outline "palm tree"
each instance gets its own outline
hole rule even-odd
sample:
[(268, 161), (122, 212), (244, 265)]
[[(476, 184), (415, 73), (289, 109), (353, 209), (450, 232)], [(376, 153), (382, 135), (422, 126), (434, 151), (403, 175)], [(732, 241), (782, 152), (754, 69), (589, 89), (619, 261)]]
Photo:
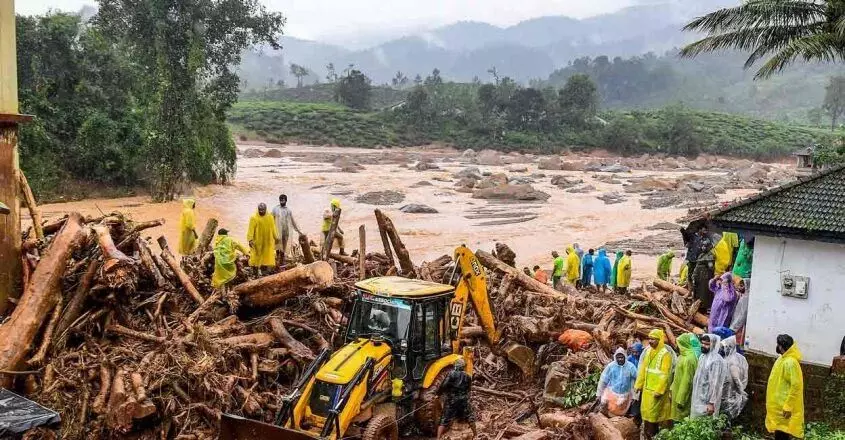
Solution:
[(755, 75), (755, 79), (766, 78), (780, 71), (797, 60), (832, 62), (845, 59), (845, 1), (839, 0), (746, 0), (742, 5), (718, 10), (692, 21), (685, 26), (683, 30), (707, 32), (708, 36), (683, 48), (680, 54), (685, 57), (694, 57), (702, 53), (733, 49), (751, 53), (744, 66), (748, 68), (761, 59), (768, 58)]

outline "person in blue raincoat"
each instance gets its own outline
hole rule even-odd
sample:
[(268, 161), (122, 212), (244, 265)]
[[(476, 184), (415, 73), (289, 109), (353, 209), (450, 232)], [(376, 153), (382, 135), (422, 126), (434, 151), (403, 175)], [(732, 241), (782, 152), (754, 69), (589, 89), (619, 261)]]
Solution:
[(605, 293), (610, 280), (610, 276), (612, 269), (611, 263), (604, 248), (600, 248), (598, 251), (598, 255), (594, 258), (593, 265), (593, 277), (594, 281), (600, 293)]
[(592, 283), (594, 264), (594, 249), (589, 249), (588, 254), (587, 252), (581, 260), (581, 277), (580, 284), (581, 288), (586, 288), (591, 287)]
[(624, 348), (619, 347), (614, 354), (614, 360), (609, 363), (602, 372), (597, 389), (597, 396), (603, 409), (606, 409), (611, 415), (622, 416), (626, 414), (630, 408), (633, 397), (633, 388), (637, 375), (637, 368), (626, 359)]

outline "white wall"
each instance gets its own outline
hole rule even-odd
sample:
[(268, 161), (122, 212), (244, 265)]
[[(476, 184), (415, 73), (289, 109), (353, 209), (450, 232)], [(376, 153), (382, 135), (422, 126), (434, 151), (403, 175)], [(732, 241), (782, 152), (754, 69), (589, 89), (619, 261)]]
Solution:
[[(756, 235), (747, 326), (747, 334), (751, 339), (750, 349), (775, 355), (776, 336), (785, 332), (794, 338), (806, 361), (830, 366), (833, 357), (838, 355), (841, 342), (845, 334), (845, 245)], [(780, 278), (782, 273), (810, 277), (808, 299), (799, 299), (780, 295)]]

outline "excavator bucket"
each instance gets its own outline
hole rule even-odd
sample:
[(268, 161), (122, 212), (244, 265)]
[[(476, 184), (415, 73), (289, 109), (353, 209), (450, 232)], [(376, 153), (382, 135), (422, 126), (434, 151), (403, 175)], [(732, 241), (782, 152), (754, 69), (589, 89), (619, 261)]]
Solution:
[(502, 350), (510, 362), (520, 368), (526, 378), (533, 378), (534, 372), (535, 355), (532, 349), (523, 345), (512, 342), (505, 342), (503, 346)]
[(222, 414), (220, 424), (220, 433), (219, 440), (313, 440), (316, 438), (298, 431), (244, 418), (239, 416), (227, 414)]

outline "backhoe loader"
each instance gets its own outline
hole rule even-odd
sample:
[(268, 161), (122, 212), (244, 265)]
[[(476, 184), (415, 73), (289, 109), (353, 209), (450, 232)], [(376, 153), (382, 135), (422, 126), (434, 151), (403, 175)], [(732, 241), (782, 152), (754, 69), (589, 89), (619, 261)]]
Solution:
[(467, 372), (472, 373), (472, 351), (462, 346), (461, 335), (469, 299), (494, 351), (505, 355), (529, 376), (533, 370), (534, 354), (530, 348), (502, 341), (495, 325), (493, 311), (488, 297), (485, 272), (473, 253), (463, 245), (455, 250), (454, 285), (396, 277), (378, 277), (357, 282), (353, 300), (347, 304), (345, 326), (341, 330), (346, 344), (332, 354), (325, 350), (303, 371), (290, 394), (284, 398), (273, 425), (226, 414), (222, 415), (220, 440), (326, 439), (331, 440), (359, 437), (365, 440), (398, 439), (400, 425), (403, 429), (414, 422), (423, 433), (434, 434), (443, 408), (436, 391), (457, 359), (463, 356), (467, 363)]

